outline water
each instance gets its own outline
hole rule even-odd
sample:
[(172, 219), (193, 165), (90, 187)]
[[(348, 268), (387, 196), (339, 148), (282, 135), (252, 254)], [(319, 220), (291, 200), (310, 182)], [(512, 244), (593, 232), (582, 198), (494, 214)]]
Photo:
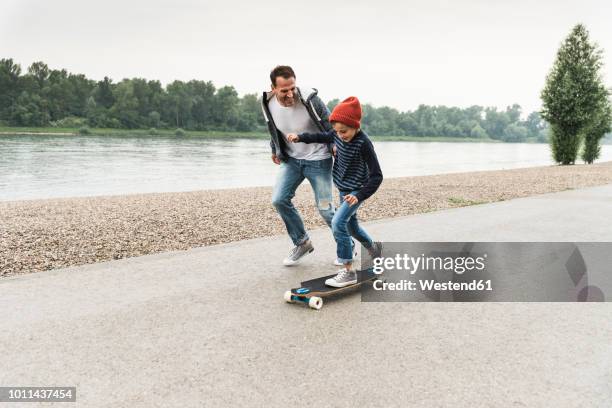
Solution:
[[(17, 135), (13, 136), (0, 136), (0, 201), (60, 197), (86, 196), (198, 190), (254, 186), (270, 186), (274, 184), (277, 168), (271, 161), (268, 141), (248, 139), (214, 139), (163, 137), (30, 136)], [(374, 142), (385, 177), (409, 176), (552, 165), (548, 144), (462, 143), (422, 142)], [(612, 161), (612, 145), (603, 145), (601, 161)]]

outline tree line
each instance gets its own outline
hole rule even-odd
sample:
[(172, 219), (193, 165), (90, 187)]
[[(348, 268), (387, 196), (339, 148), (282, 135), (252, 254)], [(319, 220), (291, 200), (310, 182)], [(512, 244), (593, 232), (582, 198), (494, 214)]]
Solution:
[[(139, 78), (125, 79), (115, 83), (107, 77), (99, 81), (89, 79), (81, 74), (72, 74), (63, 69), (50, 69), (44, 62), (35, 62), (23, 73), (20, 65), (9, 59), (0, 59), (0, 125), (24, 127), (76, 127), (85, 126), (101, 128), (146, 129), (150, 128), (247, 132), (266, 132), (261, 111), (259, 95), (250, 93), (240, 97), (233, 86), (216, 87), (211, 81), (192, 80), (187, 82), (177, 80), (164, 87), (159, 81)], [(543, 142), (547, 140), (548, 126), (538, 112), (532, 112), (522, 119), (521, 106), (514, 104), (501, 111), (494, 107), (473, 106), (465, 108), (421, 105), (414, 111), (401, 111), (386, 106), (380, 107), (364, 104), (363, 128), (372, 136), (441, 136), (463, 138), (489, 138), (510, 142), (535, 141)], [(337, 98), (327, 103), (331, 110), (338, 102)]]

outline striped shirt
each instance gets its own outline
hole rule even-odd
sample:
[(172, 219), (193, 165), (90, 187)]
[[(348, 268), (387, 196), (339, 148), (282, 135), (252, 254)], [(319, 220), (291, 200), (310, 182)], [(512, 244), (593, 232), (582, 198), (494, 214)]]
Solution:
[(333, 179), (334, 183), (339, 190), (343, 192), (358, 191), (355, 195), (360, 202), (370, 197), (378, 188), (382, 182), (383, 178), (382, 172), (372, 143), (364, 131), (359, 130), (355, 136), (347, 143), (337, 135), (335, 131), (332, 130), (324, 133), (303, 133), (299, 135), (299, 141), (306, 143), (334, 143), (337, 151), (333, 167)]

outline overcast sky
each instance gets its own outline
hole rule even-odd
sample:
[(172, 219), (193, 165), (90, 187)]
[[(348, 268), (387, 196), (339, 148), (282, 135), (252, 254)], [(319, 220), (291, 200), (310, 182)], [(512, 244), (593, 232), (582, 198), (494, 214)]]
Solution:
[(197, 79), (212, 81), (216, 86), (233, 85), (240, 94), (258, 92), (269, 89), (269, 70), (277, 64), (289, 64), (296, 70), (298, 85), (316, 87), (324, 100), (352, 95), (377, 106), (386, 105), (403, 110), (413, 110), (420, 104), (467, 107), (474, 104), (504, 108), (513, 103), (519, 103), (525, 112), (540, 109), (539, 95), (560, 43), (576, 23), (585, 23), (595, 41), (604, 49), (606, 69), (612, 68), (612, 2), (608, 0), (529, 0), (326, 1), (312, 0), (301, 2), (216, 0), (212, 1), (176, 0), (168, 1), (0, 0), (0, 58), (13, 58), (25, 70), (33, 61), (43, 61), (53, 68), (62, 68), (99, 80), (106, 75), (117, 81), (127, 77), (158, 79), (164, 84), (176, 79), (184, 80)]

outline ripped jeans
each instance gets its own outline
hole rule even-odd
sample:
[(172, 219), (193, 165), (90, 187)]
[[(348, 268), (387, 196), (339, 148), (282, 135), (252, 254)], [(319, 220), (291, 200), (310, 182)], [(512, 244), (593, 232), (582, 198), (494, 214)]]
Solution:
[(310, 160), (296, 159), (289, 157), (286, 162), (281, 162), (279, 172), (272, 196), (272, 203), (281, 217), (292, 241), (296, 247), (309, 239), (301, 217), (291, 201), (298, 186), (306, 179), (310, 182), (314, 192), (317, 210), (330, 228), (335, 209), (332, 200), (332, 168), (333, 162), (332, 158), (320, 160)]

